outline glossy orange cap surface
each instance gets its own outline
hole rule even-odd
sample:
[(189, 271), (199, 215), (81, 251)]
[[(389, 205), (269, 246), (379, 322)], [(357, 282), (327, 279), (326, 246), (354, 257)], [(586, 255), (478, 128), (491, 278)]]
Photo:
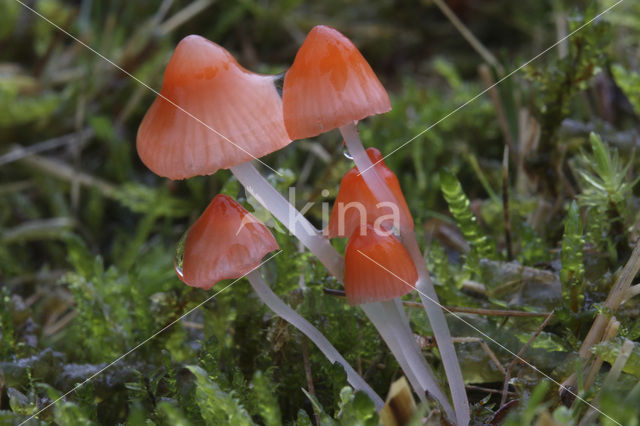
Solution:
[(147, 112), (138, 130), (137, 139), (137, 151), (143, 163), (156, 174), (173, 179), (183, 179), (198, 175), (214, 174), (218, 169), (227, 168), (266, 155), (287, 145), (290, 141), (284, 127), (281, 99), (274, 85), (274, 77), (252, 73), (240, 66), (228, 51), (203, 37), (192, 35), (183, 39), (176, 48), (166, 68), (160, 94)]
[[(378, 206), (378, 199), (369, 189), (363, 177), (359, 173), (358, 169), (354, 167), (344, 175), (341, 181), (338, 194), (334, 203), (326, 232), (328, 238), (348, 237), (363, 224), (376, 224), (377, 220), (388, 228), (394, 226), (394, 212), (389, 206)], [(375, 148), (367, 148), (367, 153), (377, 172), (383, 179), (398, 202), (398, 222), (404, 217), (411, 221), (410, 226), (414, 226), (412, 218), (396, 176), (386, 165), (379, 150)]]
[(189, 230), (185, 242), (182, 263), (182, 275), (178, 274), (181, 280), (189, 286), (209, 289), (220, 280), (237, 278), (241, 277), (259, 265), (262, 259), (266, 254), (279, 248), (275, 239), (267, 227), (260, 222), (231, 197), (219, 194), (212, 201), (200, 217)]
[(400, 241), (392, 235), (384, 236), (376, 232), (372, 226), (368, 224), (366, 233), (362, 236), (358, 231), (350, 238), (345, 254), (345, 266), (344, 283), (347, 299), (351, 305), (361, 304), (394, 299), (410, 292), (418, 279), (417, 271), (408, 252)]
[(283, 104), (285, 125), (291, 139), (299, 139), (311, 137), (345, 125), (353, 121), (360, 120), (371, 115), (388, 112), (391, 108), (388, 95), (369, 65), (351, 41), (335, 29), (320, 25), (311, 30), (297, 53), (293, 64), (285, 75), (283, 93)]

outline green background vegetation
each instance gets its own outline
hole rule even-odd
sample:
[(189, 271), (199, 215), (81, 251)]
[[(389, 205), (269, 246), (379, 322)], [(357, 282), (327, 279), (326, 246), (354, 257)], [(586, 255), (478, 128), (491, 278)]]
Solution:
[[(136, 128), (155, 95), (12, 0), (0, 0), (0, 393), (0, 424), (17, 424), (211, 296), (224, 282), (208, 292), (183, 285), (172, 270), (177, 242), (217, 193), (228, 193), (255, 210), (228, 171), (175, 183), (154, 175), (142, 165), (135, 152)], [(538, 317), (511, 317), (464, 314), (464, 318), (517, 354), (552, 308), (555, 315), (522, 356), (559, 382), (583, 368), (576, 353), (597, 314), (613, 315), (603, 303), (631, 253), (638, 236), (638, 162), (633, 155), (639, 140), (640, 88), (640, 4), (629, 0), (419, 137), (385, 161), (400, 180), (441, 299), (448, 306), (540, 312)], [(355, 41), (390, 93), (393, 111), (367, 120), (359, 126), (364, 143), (389, 153), (613, 3), (609, 1), (448, 1), (451, 8), (498, 60), (488, 66), (431, 1), (346, 1), (246, 0), (137, 2), (33, 0), (29, 5), (155, 89), (161, 86), (163, 70), (178, 40), (196, 32), (228, 48), (246, 68), (263, 73), (284, 73), (308, 30), (317, 23), (333, 26)], [(32, 420), (31, 424), (291, 424), (375, 424), (378, 416), (368, 398), (346, 387), (345, 374), (291, 327), (265, 309), (243, 279)], [(284, 252), (266, 266), (265, 276), (275, 292), (322, 331), (381, 396), (402, 371), (361, 312), (324, 290), (341, 288), (288, 234), (274, 233)], [(321, 204), (334, 199), (341, 176), (353, 165), (343, 156), (339, 134), (334, 130), (312, 141), (297, 141), (264, 160), (284, 176), (270, 177), (282, 192), (295, 185), (298, 207), (314, 202), (306, 217), (322, 226)], [(592, 349), (605, 362), (591, 387), (578, 382), (575, 391), (624, 424), (637, 424), (640, 396), (640, 343), (634, 343), (633, 352), (613, 385), (605, 380), (626, 339), (640, 340), (637, 303), (632, 297), (616, 311), (619, 336)], [(520, 399), (518, 407), (503, 411), (512, 425), (547, 417), (567, 425), (584, 415), (589, 407), (580, 402), (567, 409), (553, 384), (528, 367), (514, 367), (508, 400)], [(476, 422), (487, 422), (498, 413), (504, 376), (476, 340), (456, 343)], [(432, 334), (422, 309), (407, 308), (415, 333), (425, 338)], [(454, 337), (482, 337), (452, 316), (449, 321)], [(436, 348), (426, 344), (424, 354), (440, 378), (444, 377)], [(508, 352), (486, 341), (505, 368), (514, 358)], [(426, 418), (427, 404), (420, 406), (415, 421)], [(508, 221), (504, 213), (504, 191), (509, 193)]]

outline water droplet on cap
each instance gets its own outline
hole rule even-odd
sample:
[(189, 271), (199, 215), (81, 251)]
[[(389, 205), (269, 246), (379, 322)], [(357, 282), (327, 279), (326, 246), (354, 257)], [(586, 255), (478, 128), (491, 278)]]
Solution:
[(184, 249), (187, 235), (189, 230), (187, 230), (182, 236), (179, 241), (176, 250), (174, 261), (174, 267), (177, 274), (180, 278), (183, 278), (183, 265)]
[(342, 145), (344, 146), (343, 150), (343, 154), (347, 159), (352, 160), (353, 160), (353, 156), (351, 155), (346, 147), (346, 146)]

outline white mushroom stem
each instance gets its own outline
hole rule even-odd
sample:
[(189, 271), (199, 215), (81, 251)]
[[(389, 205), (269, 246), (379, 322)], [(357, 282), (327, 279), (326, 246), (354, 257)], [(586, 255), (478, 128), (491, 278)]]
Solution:
[(268, 210), (296, 237), (313, 253), (317, 256), (320, 261), (329, 271), (333, 275), (342, 281), (344, 266), (343, 258), (331, 245), (328, 239), (318, 230), (267, 181), (254, 166), (251, 162), (245, 162), (230, 169), (247, 191), (253, 196)]
[[(432, 283), (413, 231), (409, 225), (409, 221), (400, 217), (401, 228), (400, 232), (403, 243), (414, 261), (418, 274), (418, 280), (415, 286), (420, 296), (435, 336), (448, 380), (456, 413), (457, 425), (467, 425), (470, 420), (469, 406), (461, 370), (447, 323), (436, 293)], [(391, 191), (377, 172), (363, 146), (354, 123), (350, 123), (340, 128), (348, 150), (368, 187), (381, 203), (385, 201), (398, 203)]]
[[(338, 281), (343, 282), (344, 264), (344, 259), (333, 247), (326, 238), (307, 221), (259, 172), (249, 161), (248, 162), (231, 168), (231, 170), (242, 185), (252, 195), (301, 241), (320, 261)], [(380, 333), (408, 378), (421, 378), (410, 381), (419, 395), (427, 392), (436, 395), (439, 391), (429, 388), (424, 388), (429, 372), (419, 364), (412, 365), (405, 356), (406, 349), (399, 346), (394, 339), (388, 339), (394, 334), (386, 328), (382, 328), (390, 320), (380, 305), (376, 305), (364, 311)], [(412, 351), (420, 351), (414, 340), (409, 347), (413, 347)], [(410, 331), (407, 322), (406, 329)], [(379, 320), (384, 317), (388, 320)]]
[[(421, 400), (425, 400), (425, 392), (427, 392), (440, 403), (444, 411), (450, 419), (454, 419), (454, 412), (446, 396), (439, 387), (435, 376), (419, 351), (412, 350), (416, 345), (416, 341), (411, 331), (408, 327), (408, 321), (404, 315), (404, 309), (394, 300), (360, 305), (361, 307), (378, 330), (402, 368)], [(418, 374), (414, 374), (416, 370)]]
[(247, 275), (249, 281), (258, 296), (270, 309), (297, 329), (310, 339), (326, 357), (332, 364), (337, 362), (343, 367), (347, 375), (347, 380), (354, 389), (365, 392), (375, 404), (377, 410), (379, 410), (384, 406), (384, 402), (381, 398), (351, 366), (324, 336), (321, 332), (280, 299), (270, 288), (256, 269), (251, 272)]

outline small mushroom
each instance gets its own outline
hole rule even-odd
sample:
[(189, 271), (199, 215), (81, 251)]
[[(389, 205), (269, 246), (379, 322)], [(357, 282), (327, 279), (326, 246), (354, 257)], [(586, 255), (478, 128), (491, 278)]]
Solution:
[(322, 25), (314, 27), (309, 33), (297, 53), (293, 64), (285, 76), (283, 91), (283, 106), (285, 125), (289, 136), (293, 139), (309, 138), (352, 123), (372, 115), (384, 113), (391, 110), (389, 97), (370, 66), (350, 40), (333, 28)]
[[(368, 162), (366, 173), (357, 174), (363, 176), (371, 194), (375, 194), (373, 205), (377, 205), (377, 201), (386, 201), (398, 206), (399, 204), (375, 169), (370, 169), (371, 161), (364, 150), (357, 134), (355, 122), (371, 115), (387, 112), (391, 109), (389, 97), (369, 65), (352, 43), (335, 29), (325, 26), (316, 26), (309, 33), (296, 55), (294, 62), (285, 75), (283, 90), (283, 113), (286, 129), (292, 139), (312, 137), (339, 127), (358, 168), (363, 155)], [(448, 403), (440, 391), (413, 338), (404, 311), (396, 305), (396, 300), (376, 303), (364, 304), (360, 306), (379, 332), (399, 363), (420, 397), (424, 399), (426, 389), (438, 396), (445, 410)], [(400, 209), (400, 223), (411, 229), (413, 225), (408, 209)], [(367, 211), (367, 206), (356, 204), (355, 208)], [(379, 268), (374, 264), (370, 263), (370, 269)], [(332, 235), (342, 234), (338, 228)], [(374, 217), (367, 217), (365, 221), (373, 221)], [(351, 228), (355, 223), (345, 221)], [(354, 216), (347, 218), (351, 222)]]
[(391, 300), (409, 293), (418, 278), (415, 266), (402, 243), (393, 234), (383, 234), (369, 223), (363, 233), (356, 229), (348, 242), (345, 253), (345, 271), (344, 282), (346, 297), (351, 305)]
[(291, 142), (285, 130), (281, 110), (281, 100), (274, 84), (275, 76), (255, 74), (240, 66), (230, 53), (220, 46), (200, 36), (191, 35), (184, 38), (177, 46), (166, 68), (160, 93), (144, 116), (137, 135), (137, 149), (142, 162), (156, 174), (173, 179), (183, 179), (198, 175), (210, 175), (222, 168), (226, 169), (263, 156), (284, 147)]
[[(334, 205), (328, 228), (330, 236), (344, 236), (351, 232), (345, 255), (345, 271), (344, 282), (346, 295), (351, 305), (358, 304), (376, 328), (400, 365), (421, 400), (429, 393), (440, 402), (444, 410), (452, 420), (455, 416), (447, 397), (440, 388), (434, 375), (417, 346), (399, 298), (412, 290), (418, 278), (414, 262), (404, 246), (388, 229), (392, 225), (396, 215), (385, 215), (362, 177), (354, 167), (342, 180), (337, 199)], [(397, 178), (381, 161), (376, 165), (390, 190), (394, 192), (407, 210)], [(381, 155), (377, 149), (371, 147), (367, 153), (374, 159)]]
[(176, 266), (176, 271), (183, 282), (188, 285), (208, 289), (212, 288), (216, 282), (225, 279), (236, 279), (246, 276), (258, 296), (269, 308), (304, 334), (321, 350), (331, 363), (338, 362), (345, 370), (348, 382), (356, 389), (365, 392), (372, 400), (378, 409), (383, 408), (384, 402), (358, 374), (324, 336), (321, 332), (280, 299), (270, 288), (261, 276), (259, 269), (262, 259), (266, 254), (279, 248), (275, 239), (266, 227), (231, 197), (220, 194), (214, 198), (201, 216), (187, 232), (181, 264)]
[[(373, 72), (353, 43), (335, 29), (318, 25), (311, 30), (297, 54), (293, 65), (285, 76), (283, 95), (284, 117), (286, 128), (291, 138), (311, 137), (338, 127), (357, 168), (370, 190), (380, 202), (400, 204), (375, 167), (365, 151), (357, 131), (355, 122), (370, 115), (382, 113), (391, 109), (386, 93)], [(469, 406), (460, 367), (448, 326), (412, 228), (410, 218), (402, 217), (400, 221), (401, 238), (416, 266), (419, 278), (416, 285), (439, 346), (456, 412), (457, 424), (468, 424), (470, 419)], [(405, 212), (400, 208), (400, 213), (404, 216)]]
[(211, 202), (204, 212), (190, 228), (185, 239), (181, 268), (175, 268), (181, 280), (189, 286), (209, 289), (217, 282), (226, 279), (233, 279), (241, 277), (257, 268), (266, 254), (279, 249), (277, 242), (267, 227), (256, 219), (231, 197), (219, 193)]
[(400, 217), (400, 210), (405, 211), (403, 217), (409, 218), (413, 228), (413, 222), (396, 176), (386, 165), (379, 150), (375, 148), (367, 148), (367, 153), (372, 162), (376, 162), (375, 168), (397, 200), (398, 204), (387, 205), (380, 203), (375, 195), (371, 191), (355, 166), (344, 175), (340, 183), (338, 194), (334, 203), (328, 225), (325, 232), (329, 238), (344, 237), (350, 236), (358, 228), (363, 229), (367, 223), (374, 224), (374, 228), (379, 229), (384, 227), (389, 228), (399, 225)]
[[(288, 134), (293, 139), (308, 138), (339, 127), (348, 149), (367, 184), (380, 201), (397, 202), (381, 178), (372, 167), (372, 163), (365, 151), (359, 138), (355, 124), (359, 120), (372, 115), (384, 113), (392, 110), (388, 95), (370, 66), (352, 42), (338, 31), (328, 26), (318, 25), (311, 30), (297, 53), (293, 64), (285, 75), (283, 91), (283, 117)], [(403, 225), (409, 226), (410, 218), (404, 217)]]

